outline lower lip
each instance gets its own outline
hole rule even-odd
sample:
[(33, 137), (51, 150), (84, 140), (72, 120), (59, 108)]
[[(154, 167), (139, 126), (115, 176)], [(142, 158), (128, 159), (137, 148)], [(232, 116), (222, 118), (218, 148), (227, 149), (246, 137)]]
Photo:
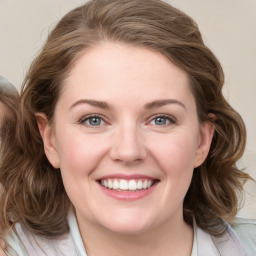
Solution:
[(151, 194), (157, 186), (158, 182), (154, 184), (154, 185), (147, 189), (139, 190), (135, 192), (130, 191), (132, 192), (125, 191), (125, 192), (113, 190), (114, 189), (108, 189), (105, 187), (99, 184), (99, 185), (101, 189), (106, 195), (118, 200), (131, 201), (138, 200), (143, 198)]

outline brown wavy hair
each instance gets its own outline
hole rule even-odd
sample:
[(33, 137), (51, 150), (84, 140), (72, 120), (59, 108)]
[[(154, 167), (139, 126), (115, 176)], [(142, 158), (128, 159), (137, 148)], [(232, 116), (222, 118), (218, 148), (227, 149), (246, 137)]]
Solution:
[[(7, 230), (15, 221), (20, 221), (33, 233), (47, 237), (56, 237), (68, 231), (66, 215), (70, 203), (65, 191), (59, 170), (55, 170), (46, 158), (42, 142), (35, 117), (35, 113), (40, 112), (45, 113), (49, 121), (53, 119), (56, 103), (61, 94), (63, 82), (76, 61), (86, 49), (105, 41), (119, 42), (134, 46), (147, 48), (162, 54), (187, 73), (196, 102), (198, 115), (200, 122), (210, 121), (214, 122), (215, 132), (208, 157), (202, 165), (195, 169), (191, 184), (184, 200), (184, 220), (190, 224), (192, 213), (200, 227), (211, 234), (218, 235), (224, 232), (220, 221), (232, 219), (237, 212), (238, 206), (237, 190), (242, 190), (244, 182), (250, 177), (236, 166), (236, 162), (243, 155), (246, 139), (246, 132), (244, 123), (241, 117), (227, 102), (222, 94), (224, 79), (223, 70), (218, 60), (204, 43), (197, 25), (190, 17), (173, 7), (159, 0), (93, 0), (73, 10), (63, 17), (50, 34), (38, 57), (34, 60), (27, 74), (22, 87), (16, 127), (14, 135), (15, 141), (9, 140), (10, 150), (1, 153), (0, 181), (3, 185), (4, 191), (0, 199), (0, 229)], [(216, 116), (216, 120), (212, 121), (209, 117), (209, 112)]]
[[(3, 151), (8, 150), (9, 152), (8, 145), (9, 143), (10, 145), (10, 140), (12, 140), (11, 136), (14, 134), (10, 131), (13, 130), (17, 120), (16, 121), (17, 114), (17, 110), (19, 98), (18, 92), (14, 86), (7, 81), (7, 80), (0, 76), (0, 105), (1, 103), (3, 113), (1, 113), (0, 120), (0, 139), (1, 143), (0, 152)], [(10, 135), (10, 138), (3, 141), (2, 140)], [(3, 142), (7, 142), (7, 148), (5, 148), (5, 143)]]

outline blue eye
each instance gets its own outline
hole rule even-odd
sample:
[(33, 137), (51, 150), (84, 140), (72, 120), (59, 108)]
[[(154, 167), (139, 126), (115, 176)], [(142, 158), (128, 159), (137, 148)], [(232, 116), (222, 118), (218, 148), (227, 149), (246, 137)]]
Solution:
[(168, 121), (166, 117), (156, 117), (154, 120), (155, 125), (166, 125), (167, 124), (169, 120)]
[(99, 126), (104, 124), (105, 123), (103, 119), (101, 117), (97, 116), (93, 116), (85, 118), (82, 122), (89, 126)]
[(150, 123), (157, 126), (162, 126), (169, 125), (171, 123), (175, 123), (175, 122), (171, 117), (167, 116), (158, 116), (153, 119), (152, 120)]

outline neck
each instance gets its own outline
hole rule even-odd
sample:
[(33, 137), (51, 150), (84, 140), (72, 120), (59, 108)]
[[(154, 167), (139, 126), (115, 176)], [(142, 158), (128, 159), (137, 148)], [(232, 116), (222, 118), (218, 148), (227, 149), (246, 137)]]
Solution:
[(80, 231), (86, 250), (88, 256), (132, 256), (136, 255), (145, 256), (187, 256), (191, 255), (193, 240), (193, 229), (182, 220), (179, 221), (173, 220), (146, 231), (138, 234), (122, 234), (113, 232), (91, 222), (83, 223), (84, 225), (79, 225)]

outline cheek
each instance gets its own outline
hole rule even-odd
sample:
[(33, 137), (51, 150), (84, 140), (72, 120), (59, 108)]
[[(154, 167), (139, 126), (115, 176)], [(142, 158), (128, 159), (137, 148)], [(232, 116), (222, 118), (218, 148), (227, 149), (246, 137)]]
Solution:
[(171, 173), (178, 176), (184, 174), (184, 173), (193, 171), (194, 163), (197, 147), (196, 138), (188, 134), (184, 134), (173, 134), (169, 136), (166, 136), (160, 140), (156, 140), (152, 141), (151, 153), (154, 157), (158, 163), (166, 173)]
[(73, 131), (72, 136), (66, 136), (61, 138), (70, 138), (68, 139), (62, 139), (59, 142), (58, 147), (60, 150), (58, 151), (60, 166), (61, 173), (63, 182), (68, 196), (73, 204), (79, 208), (81, 203), (86, 197), (87, 201), (91, 200), (84, 195), (90, 195), (92, 192), (92, 184), (94, 170), (98, 168), (97, 167), (104, 155), (105, 151), (104, 147), (100, 144), (96, 143), (95, 139), (90, 139), (90, 136), (80, 135), (82, 134), (76, 136)]
[(87, 175), (95, 169), (102, 158), (106, 150), (103, 143), (100, 143), (100, 138), (99, 140), (92, 136), (81, 135), (77, 135), (73, 134), (72, 136), (64, 136), (71, 139), (60, 140), (62, 141), (58, 146), (59, 150), (58, 152), (60, 164), (60, 168), (62, 172), (69, 173), (73, 175)]
[(163, 189), (161, 198), (158, 199), (161, 204), (165, 207), (165, 211), (166, 216), (170, 216), (175, 208), (178, 207), (182, 208), (184, 198), (190, 185), (193, 173), (194, 167), (194, 161), (196, 149), (196, 139), (187, 133), (180, 134), (176, 133), (161, 139), (161, 142), (156, 140), (154, 142), (154, 147), (152, 147), (151, 155), (160, 167), (162, 172), (163, 178), (162, 177), (163, 184), (162, 189)]

